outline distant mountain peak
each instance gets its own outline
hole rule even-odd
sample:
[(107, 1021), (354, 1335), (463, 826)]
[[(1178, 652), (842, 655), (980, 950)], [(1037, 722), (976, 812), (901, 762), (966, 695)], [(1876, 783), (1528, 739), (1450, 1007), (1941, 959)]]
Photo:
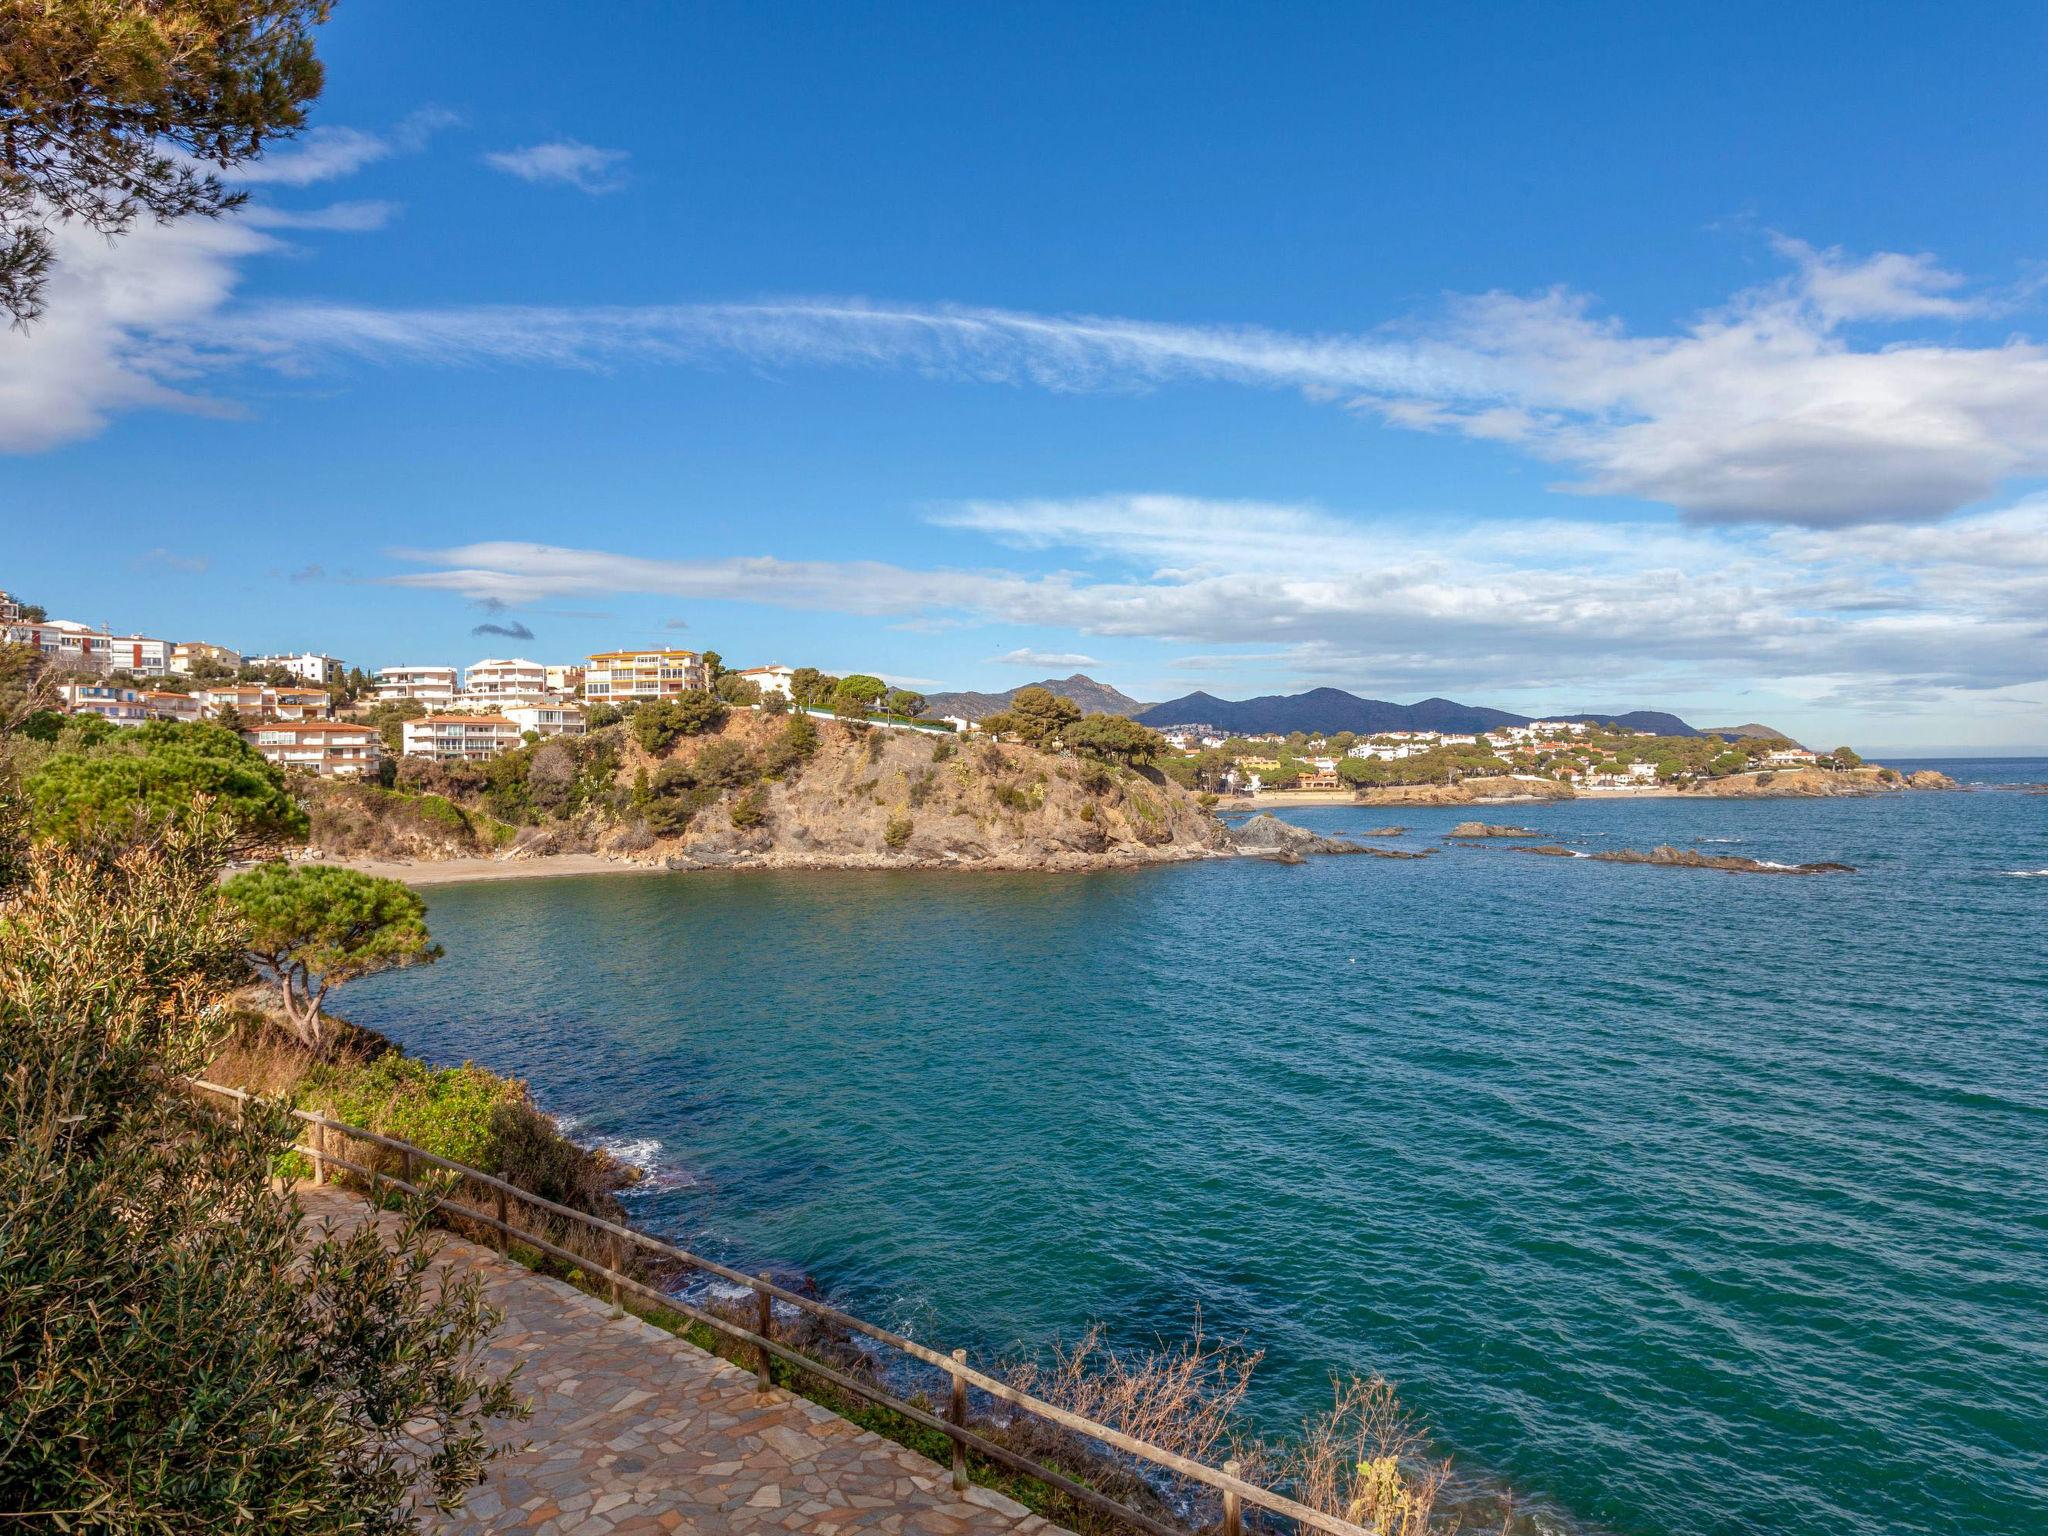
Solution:
[(1077, 671), (1066, 679), (1046, 679), (1001, 692), (954, 691), (927, 695), (927, 713), (935, 717), (956, 716), (973, 721), (1006, 709), (1017, 692), (1026, 687), (1041, 687), (1076, 704), (1087, 714), (1106, 713), (1136, 716), (1150, 706)]

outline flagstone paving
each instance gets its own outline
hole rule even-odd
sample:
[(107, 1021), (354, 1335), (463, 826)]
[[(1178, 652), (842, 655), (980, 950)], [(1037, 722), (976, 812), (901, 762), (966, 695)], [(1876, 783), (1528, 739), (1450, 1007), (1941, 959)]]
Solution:
[[(487, 1352), (491, 1365), (520, 1364), (519, 1388), (534, 1402), (531, 1420), (499, 1429), (500, 1440), (526, 1444), (496, 1460), (462, 1512), (428, 1522), (427, 1530), (450, 1533), (516, 1531), (581, 1536), (804, 1532), (822, 1536), (1064, 1536), (1063, 1532), (1003, 1496), (978, 1488), (955, 1495), (948, 1470), (786, 1391), (757, 1392), (754, 1375), (559, 1281), (536, 1275), (480, 1245), (444, 1234), (437, 1270), (481, 1276), (488, 1299), (506, 1315)], [(309, 1222), (347, 1229), (371, 1218), (388, 1227), (397, 1220), (334, 1188), (299, 1188)]]

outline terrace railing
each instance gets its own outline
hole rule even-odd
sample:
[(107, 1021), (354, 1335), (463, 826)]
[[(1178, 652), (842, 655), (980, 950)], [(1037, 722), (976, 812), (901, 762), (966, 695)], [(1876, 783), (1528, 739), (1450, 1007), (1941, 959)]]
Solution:
[[(1235, 1459), (1216, 1468), (1140, 1439), (1025, 1392), (968, 1364), (965, 1350), (942, 1351), (865, 1321), (826, 1303), (776, 1284), (767, 1273), (749, 1275), (627, 1226), (564, 1205), (395, 1137), (303, 1110), (290, 1110), (306, 1134), (291, 1147), (310, 1161), (314, 1184), (327, 1184), (337, 1169), (367, 1179), (373, 1200), (385, 1186), (429, 1199), (439, 1211), (486, 1229), (501, 1254), (515, 1241), (573, 1266), (602, 1287), (616, 1310), (628, 1294), (688, 1318), (750, 1349), (760, 1390), (769, 1390), (771, 1356), (950, 1439), (953, 1487), (966, 1491), (968, 1452), (1045, 1482), (1082, 1505), (1155, 1536), (1186, 1536), (1186, 1532), (968, 1427), (966, 1410), (970, 1388), (1057, 1429), (1083, 1437), (1220, 1495), (1223, 1536), (1241, 1536), (1246, 1506), (1329, 1536), (1375, 1536), (1371, 1531), (1244, 1478)], [(774, 1338), (773, 1305), (776, 1301), (945, 1373), (952, 1389), (943, 1415), (907, 1401), (877, 1382), (857, 1379)], [(746, 1287), (756, 1296), (752, 1329), (637, 1279), (628, 1269), (628, 1254), (639, 1252)], [(604, 1258), (577, 1251), (511, 1219), (521, 1212), (540, 1214), (591, 1234)], [(482, 1190), (490, 1210), (421, 1184), (421, 1169), (440, 1170)], [(203, 1093), (232, 1103), (239, 1117), (252, 1096), (244, 1090), (195, 1078), (192, 1084)], [(400, 1171), (389, 1173), (374, 1152), (366, 1162), (346, 1155), (359, 1142), (395, 1155)]]

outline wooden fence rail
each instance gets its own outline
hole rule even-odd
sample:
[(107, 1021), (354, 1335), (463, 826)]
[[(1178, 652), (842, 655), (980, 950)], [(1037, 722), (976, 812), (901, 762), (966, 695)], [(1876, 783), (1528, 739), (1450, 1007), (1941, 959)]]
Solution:
[[(1222, 1498), (1224, 1536), (1241, 1536), (1242, 1510), (1246, 1505), (1330, 1536), (1374, 1536), (1370, 1531), (1243, 1478), (1235, 1460), (1218, 1469), (1141, 1440), (1026, 1393), (966, 1363), (965, 1350), (942, 1351), (904, 1337), (773, 1282), (766, 1272), (751, 1276), (629, 1227), (554, 1202), (475, 1168), (446, 1159), (408, 1142), (311, 1112), (292, 1108), (291, 1115), (311, 1132), (291, 1148), (309, 1158), (316, 1183), (325, 1183), (337, 1169), (370, 1179), (373, 1194), (384, 1185), (429, 1198), (438, 1209), (488, 1229), (501, 1253), (512, 1239), (575, 1266), (603, 1285), (615, 1309), (628, 1294), (684, 1315), (752, 1349), (760, 1387), (768, 1387), (771, 1356), (948, 1437), (953, 1446), (953, 1481), (964, 1488), (966, 1451), (1041, 1480), (1087, 1506), (1155, 1536), (1186, 1536), (1181, 1531), (966, 1427), (966, 1396), (969, 1386), (1042, 1421), (1219, 1492)], [(943, 1416), (906, 1401), (873, 1382), (860, 1381), (774, 1339), (772, 1303), (777, 1300), (832, 1325), (862, 1335), (946, 1374), (951, 1395)], [(756, 1326), (750, 1329), (640, 1281), (627, 1272), (627, 1254), (637, 1249), (749, 1288), (757, 1298)], [(510, 1220), (517, 1207), (540, 1212), (609, 1238), (607, 1263), (560, 1245)], [(490, 1190), (494, 1209), (486, 1211), (421, 1186), (416, 1170), (422, 1163)], [(397, 1153), (404, 1177), (344, 1157), (331, 1143), (336, 1135)], [(195, 1088), (233, 1103), (239, 1117), (251, 1096), (248, 1091), (194, 1078)]]

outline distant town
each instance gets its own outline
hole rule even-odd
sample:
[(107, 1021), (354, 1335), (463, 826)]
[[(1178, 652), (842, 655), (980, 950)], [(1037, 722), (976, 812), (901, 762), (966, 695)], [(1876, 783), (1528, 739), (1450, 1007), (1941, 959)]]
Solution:
[[(515, 657), (383, 666), (369, 672), (320, 651), (250, 654), (206, 640), (177, 641), (49, 617), (44, 609), (0, 590), (0, 643), (31, 648), (53, 680), (52, 699), (60, 711), (129, 727), (157, 720), (216, 723), (233, 730), (271, 763), (322, 777), (389, 781), (398, 759), (477, 764), (553, 736), (578, 736), (624, 719), (644, 704), (712, 692), (731, 704), (772, 706), (920, 731), (1002, 734), (1006, 717), (927, 716), (924, 696), (861, 673), (844, 677), (776, 662), (728, 669), (717, 652), (661, 647), (617, 649), (558, 664)], [(1861, 767), (1861, 758), (1846, 746), (1821, 754), (1772, 733), (1661, 735), (1585, 719), (1549, 719), (1466, 733), (1438, 731), (1231, 734), (1207, 725), (1175, 725), (1126, 744), (1184, 787), (1215, 796), (1331, 793), (1499, 777), (1607, 792), (1686, 784), (1744, 773)]]

